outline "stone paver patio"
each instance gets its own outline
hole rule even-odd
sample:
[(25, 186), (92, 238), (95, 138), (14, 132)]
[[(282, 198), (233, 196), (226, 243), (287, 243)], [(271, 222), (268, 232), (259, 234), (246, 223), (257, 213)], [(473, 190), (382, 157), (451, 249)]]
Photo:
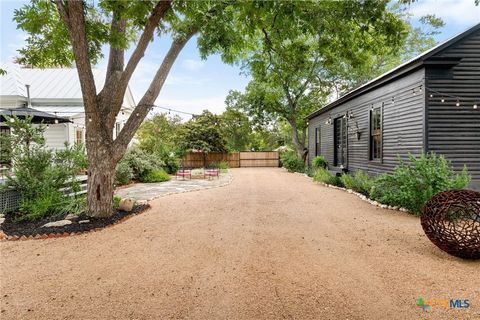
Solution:
[(117, 195), (123, 198), (132, 198), (136, 200), (145, 200), (149, 201), (164, 196), (172, 194), (181, 193), (224, 186), (228, 185), (232, 180), (232, 174), (229, 172), (225, 173), (221, 173), (219, 178), (205, 179), (196, 178), (183, 180), (182, 177), (178, 179), (174, 177), (169, 182), (153, 183), (138, 183), (126, 188), (121, 189), (116, 192)]

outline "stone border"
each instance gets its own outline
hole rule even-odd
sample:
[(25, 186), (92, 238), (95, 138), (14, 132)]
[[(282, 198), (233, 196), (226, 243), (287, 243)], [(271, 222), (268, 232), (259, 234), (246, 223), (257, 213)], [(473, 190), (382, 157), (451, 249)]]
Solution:
[(302, 175), (313, 182), (329, 188), (341, 190), (345, 191), (356, 196), (362, 200), (374, 206), (384, 209), (393, 210), (412, 214), (414, 214), (405, 208), (395, 206), (391, 206), (383, 204), (371, 199), (366, 196), (351, 189), (349, 189), (332, 185), (326, 184), (322, 182), (313, 181), (313, 178), (304, 173), (294, 172), (296, 174)]
[(142, 214), (152, 208), (147, 204), (148, 207), (141, 211), (137, 213), (128, 215), (110, 224), (103, 227), (96, 228), (84, 231), (73, 232), (69, 233), (68, 232), (58, 233), (50, 233), (31, 235), (27, 236), (23, 235), (22, 236), (12, 235), (14, 236), (7, 235), (0, 229), (0, 241), (14, 241), (33, 240), (53, 238), (60, 238), (85, 234), (95, 232), (101, 231), (107, 228), (112, 227), (120, 223), (122, 223), (131, 218), (138, 215)]

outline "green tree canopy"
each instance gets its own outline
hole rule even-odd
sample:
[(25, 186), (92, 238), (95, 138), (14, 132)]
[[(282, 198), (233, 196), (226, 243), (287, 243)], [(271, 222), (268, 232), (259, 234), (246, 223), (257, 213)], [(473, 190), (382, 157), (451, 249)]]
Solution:
[(213, 114), (207, 110), (204, 110), (201, 115), (196, 116), (184, 124), (180, 130), (177, 140), (177, 143), (180, 153), (184, 153), (190, 151), (198, 151), (206, 153), (213, 152), (226, 152), (228, 151), (225, 138), (221, 130), (220, 124), (222, 119), (218, 116)]

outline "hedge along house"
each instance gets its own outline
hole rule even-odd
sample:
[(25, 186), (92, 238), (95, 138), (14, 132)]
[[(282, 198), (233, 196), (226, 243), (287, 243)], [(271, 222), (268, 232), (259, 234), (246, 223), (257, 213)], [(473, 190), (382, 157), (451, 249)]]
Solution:
[(323, 155), (329, 163), (329, 169), (334, 172), (362, 170), (374, 175), (385, 172), (392, 172), (400, 159), (407, 159), (409, 153), (418, 156), (424, 151), (443, 155), (450, 161), (456, 171), (460, 171), (466, 165), (472, 177), (472, 187), (480, 190), (480, 24), (477, 25), (379, 77), (352, 91), (308, 116), (309, 162), (317, 155)]

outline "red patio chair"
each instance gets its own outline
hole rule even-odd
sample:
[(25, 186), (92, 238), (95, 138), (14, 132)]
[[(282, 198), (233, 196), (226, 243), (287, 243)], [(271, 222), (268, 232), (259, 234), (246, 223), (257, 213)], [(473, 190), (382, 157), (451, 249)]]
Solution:
[(178, 179), (178, 177), (182, 177), (182, 180), (185, 180), (185, 177), (189, 177), (187, 178), (191, 179), (191, 170), (183, 169), (181, 169), (177, 171), (176, 176), (177, 181)]

